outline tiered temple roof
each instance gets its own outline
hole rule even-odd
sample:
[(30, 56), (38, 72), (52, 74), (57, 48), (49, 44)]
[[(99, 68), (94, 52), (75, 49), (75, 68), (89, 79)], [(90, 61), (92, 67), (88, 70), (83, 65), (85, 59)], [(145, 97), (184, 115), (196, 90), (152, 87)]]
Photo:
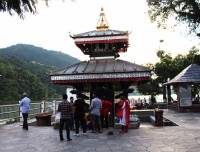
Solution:
[(129, 39), (129, 32), (127, 31), (123, 31), (113, 30), (109, 29), (108, 23), (106, 20), (105, 15), (103, 11), (103, 9), (101, 9), (101, 11), (99, 19), (97, 25), (96, 30), (91, 31), (78, 34), (69, 35), (75, 40), (75, 43), (81, 50), (85, 55), (90, 55), (90, 57), (95, 57), (110, 56), (119, 57), (118, 53), (122, 52), (126, 52), (129, 45), (128, 41)]
[(78, 34), (69, 35), (74, 39), (75, 43), (81, 50), (85, 55), (90, 55), (90, 60), (81, 62), (61, 69), (56, 70), (51, 73), (51, 79), (52, 83), (57, 84), (67, 84), (83, 83), (80, 85), (83, 85), (91, 82), (92, 83), (106, 82), (119, 83), (125, 84), (125, 80), (128, 85), (140, 81), (145, 81), (150, 80), (150, 71), (147, 67), (126, 61), (121, 60), (115, 58), (120, 57), (118, 53), (122, 52), (126, 52), (129, 45), (128, 43), (129, 37), (129, 31), (124, 31), (110, 30), (102, 8), (100, 15), (97, 25), (96, 30)]

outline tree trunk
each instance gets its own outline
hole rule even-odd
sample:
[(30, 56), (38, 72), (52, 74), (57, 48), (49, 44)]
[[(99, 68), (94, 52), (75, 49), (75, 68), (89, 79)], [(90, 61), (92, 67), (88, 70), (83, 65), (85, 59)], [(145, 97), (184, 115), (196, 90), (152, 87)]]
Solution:
[(168, 100), (168, 104), (171, 104), (171, 92), (170, 85), (167, 85), (167, 92)]
[(167, 101), (166, 92), (166, 86), (163, 86), (163, 101), (167, 102), (165, 101)]

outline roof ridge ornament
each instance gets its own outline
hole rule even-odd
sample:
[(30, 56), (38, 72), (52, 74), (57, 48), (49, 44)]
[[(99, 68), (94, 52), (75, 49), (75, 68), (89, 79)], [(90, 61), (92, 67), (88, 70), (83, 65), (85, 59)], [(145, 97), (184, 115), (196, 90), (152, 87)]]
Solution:
[(107, 21), (105, 17), (105, 14), (102, 6), (100, 14), (99, 17), (100, 15), (98, 22), (97, 21), (97, 26), (96, 27), (97, 31), (108, 30), (109, 28), (108, 22)]

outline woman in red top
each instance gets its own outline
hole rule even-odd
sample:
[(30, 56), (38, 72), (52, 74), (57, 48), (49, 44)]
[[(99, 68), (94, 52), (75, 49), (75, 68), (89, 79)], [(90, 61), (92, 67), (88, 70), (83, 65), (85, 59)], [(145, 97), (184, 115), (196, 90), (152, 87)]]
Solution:
[(119, 122), (122, 127), (122, 131), (119, 132), (121, 133), (128, 132), (128, 126), (130, 123), (130, 107), (129, 102), (125, 96), (126, 95), (121, 95), (120, 100), (118, 103), (118, 108), (117, 115), (120, 120), (120, 122)]
[(104, 98), (106, 97), (104, 95), (102, 98), (102, 105), (101, 118), (100, 116), (101, 120), (102, 128), (105, 128), (103, 127), (108, 128), (108, 121), (109, 111), (112, 107), (112, 103)]

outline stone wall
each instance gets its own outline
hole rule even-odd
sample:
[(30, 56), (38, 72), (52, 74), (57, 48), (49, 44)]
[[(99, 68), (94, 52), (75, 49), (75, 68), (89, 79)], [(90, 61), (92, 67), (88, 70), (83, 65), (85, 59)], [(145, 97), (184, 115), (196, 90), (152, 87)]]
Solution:
[(140, 120), (140, 122), (150, 122), (150, 116), (154, 116), (154, 109), (148, 110), (149, 109), (145, 110), (131, 110), (131, 114), (135, 114), (138, 115), (138, 116)]

